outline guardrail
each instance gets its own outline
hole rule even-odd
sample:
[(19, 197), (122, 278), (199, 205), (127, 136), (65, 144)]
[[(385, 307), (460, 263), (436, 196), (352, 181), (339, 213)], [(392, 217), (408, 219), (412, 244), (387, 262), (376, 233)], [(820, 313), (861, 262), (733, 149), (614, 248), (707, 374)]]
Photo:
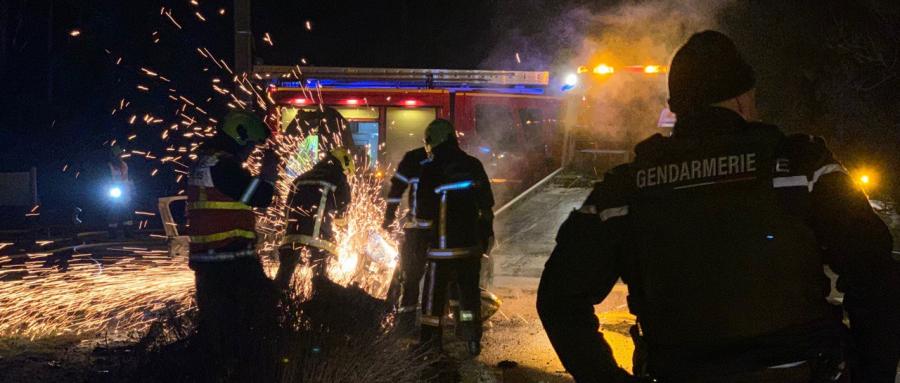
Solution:
[(187, 256), (189, 248), (189, 236), (184, 236), (179, 234), (177, 225), (172, 214), (170, 205), (176, 201), (186, 201), (188, 196), (169, 196), (167, 197), (162, 197), (158, 199), (158, 208), (167, 240), (169, 244), (169, 250), (170, 256)]

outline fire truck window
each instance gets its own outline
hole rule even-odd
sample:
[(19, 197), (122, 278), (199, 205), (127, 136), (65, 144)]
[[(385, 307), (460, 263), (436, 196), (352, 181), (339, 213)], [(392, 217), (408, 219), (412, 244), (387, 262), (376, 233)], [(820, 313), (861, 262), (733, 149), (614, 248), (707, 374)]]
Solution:
[(292, 127), (298, 131), (304, 132), (308, 129), (302, 129), (306, 126), (300, 126), (304, 124), (298, 119), (300, 111), (307, 112), (312, 112), (317, 110), (317, 108), (311, 106), (309, 107), (297, 108), (290, 106), (280, 107), (280, 126), (279, 128), (281, 132), (285, 132)]
[(318, 135), (308, 134), (308, 129), (304, 129), (308, 124), (297, 118), (300, 111), (314, 111), (315, 107), (298, 108), (287, 106), (280, 109), (281, 114), (280, 131), (289, 135), (298, 135), (295, 143), (296, 147), (295, 152), (290, 154), (287, 158), (286, 171), (289, 177), (293, 178), (309, 169), (318, 159), (318, 149), (319, 144)]
[(340, 113), (345, 119), (350, 120), (378, 120), (379, 116), (379, 109), (375, 107), (335, 107), (334, 109)]
[(374, 167), (376, 162), (379, 142), (379, 124), (378, 120), (380, 113), (379, 108), (371, 107), (358, 107), (356, 108), (335, 108), (344, 118), (348, 120), (348, 128), (352, 133), (354, 144), (357, 149), (356, 153), (365, 153), (366, 157), (366, 162), (369, 167)]
[(398, 164), (405, 152), (423, 146), (424, 131), (427, 125), (436, 118), (436, 108), (423, 108), (389, 107), (386, 113), (386, 125), (385, 156), (383, 159), (385, 163), (389, 163), (392, 168)]
[(516, 124), (514, 120), (509, 106), (501, 105), (476, 105), (475, 128), (478, 138), (479, 146), (488, 148), (493, 151), (506, 151), (517, 150), (518, 136), (516, 133)]
[(299, 111), (297, 108), (291, 107), (280, 107), (280, 124), (279, 128), (282, 133), (293, 123)]
[(351, 130), (355, 146), (358, 150), (357, 153), (365, 153), (368, 167), (374, 167), (377, 157), (379, 138), (379, 125), (377, 121), (356, 121), (350, 120), (348, 128)]
[(545, 122), (542, 116), (542, 111), (539, 109), (527, 108), (525, 109), (519, 109), (518, 114), (520, 119), (520, 123), (523, 128), (523, 132), (525, 140), (530, 143), (535, 144), (541, 143), (542, 135), (545, 126)]

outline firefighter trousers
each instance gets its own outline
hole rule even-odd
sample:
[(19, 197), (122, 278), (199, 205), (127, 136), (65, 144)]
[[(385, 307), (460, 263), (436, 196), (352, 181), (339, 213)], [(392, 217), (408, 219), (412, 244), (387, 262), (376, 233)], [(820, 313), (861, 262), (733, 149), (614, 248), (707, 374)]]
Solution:
[(226, 261), (190, 263), (196, 278), (196, 298), (199, 314), (197, 354), (201, 365), (203, 381), (249, 381), (276, 373), (277, 328), (277, 291), (265, 274), (259, 260), (253, 256)]
[(442, 320), (448, 301), (448, 293), (454, 283), (459, 292), (459, 309), (456, 315), (456, 336), (465, 341), (481, 342), (482, 333), (480, 288), (479, 284), (481, 264), (481, 257), (473, 255), (465, 258), (443, 259), (428, 259), (422, 298), (422, 321), (421, 340), (423, 344), (431, 344), (439, 348), (442, 343)]
[(399, 297), (398, 311), (401, 313), (413, 313), (414, 315), (420, 299), (420, 283), (425, 270), (426, 262), (426, 255), (428, 248), (431, 234), (429, 230), (425, 229), (420, 229), (412, 228), (404, 230), (404, 236), (401, 244), (400, 253), (400, 267), (397, 273), (395, 273), (395, 282), (393, 285), (399, 288)]

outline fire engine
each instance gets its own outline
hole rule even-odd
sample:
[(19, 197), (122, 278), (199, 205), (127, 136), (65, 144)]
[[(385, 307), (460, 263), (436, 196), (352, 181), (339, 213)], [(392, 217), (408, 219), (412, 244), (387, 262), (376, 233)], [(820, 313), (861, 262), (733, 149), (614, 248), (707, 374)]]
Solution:
[(268, 83), (268, 95), (274, 103), (281, 120), (279, 129), (285, 130), (299, 112), (327, 106), (336, 110), (348, 121), (353, 143), (374, 170), (390, 172), (405, 152), (423, 145), (424, 128), (435, 118), (444, 118), (454, 122), (462, 148), (482, 161), (492, 182), (496, 199), (502, 204), (561, 166), (564, 134), (560, 121), (562, 98), (548, 94), (549, 72), (468, 70), (363, 68), (256, 66), (254, 74)]
[(569, 131), (571, 149), (567, 150), (570, 155), (566, 162), (574, 169), (599, 176), (612, 167), (630, 160), (633, 146), (653, 133), (670, 134), (676, 117), (666, 108), (666, 77), (667, 67), (659, 65), (636, 65), (615, 67), (604, 62), (593, 66), (580, 66), (562, 77), (560, 90), (565, 97), (567, 114), (565, 120)]

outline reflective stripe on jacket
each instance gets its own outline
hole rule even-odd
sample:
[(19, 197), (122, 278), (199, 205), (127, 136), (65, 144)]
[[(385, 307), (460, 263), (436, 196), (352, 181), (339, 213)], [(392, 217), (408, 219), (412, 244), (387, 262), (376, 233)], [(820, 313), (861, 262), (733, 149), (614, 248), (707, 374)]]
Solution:
[(201, 157), (189, 176), (187, 192), (188, 197), (187, 208), (189, 223), (187, 233), (190, 238), (190, 254), (203, 254), (207, 258), (218, 250), (240, 247), (251, 247), (255, 242), (255, 217), (251, 207), (232, 198), (219, 191), (214, 184), (210, 170), (219, 160), (217, 155)]

